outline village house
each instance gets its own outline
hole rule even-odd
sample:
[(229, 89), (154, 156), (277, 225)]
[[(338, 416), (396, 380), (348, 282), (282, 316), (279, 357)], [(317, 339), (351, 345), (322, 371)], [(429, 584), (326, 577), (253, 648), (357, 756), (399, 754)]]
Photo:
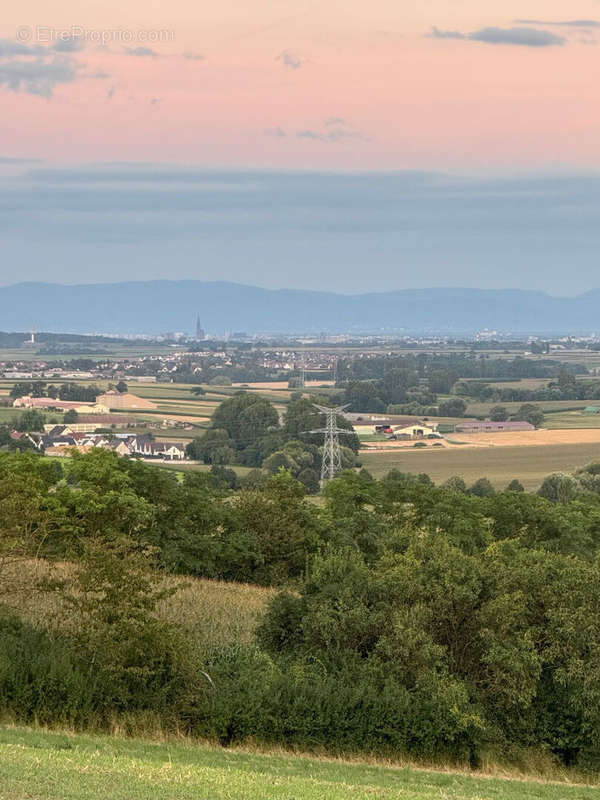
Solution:
[(185, 447), (183, 443), (158, 441), (147, 435), (138, 435), (123, 433), (92, 433), (72, 430), (72, 426), (62, 425), (46, 426), (46, 431), (36, 443), (37, 448), (44, 450), (47, 455), (56, 454), (59, 450), (61, 455), (67, 455), (72, 448), (85, 453), (92, 448), (101, 448), (113, 451), (122, 456), (137, 456), (167, 460), (183, 460), (185, 456)]

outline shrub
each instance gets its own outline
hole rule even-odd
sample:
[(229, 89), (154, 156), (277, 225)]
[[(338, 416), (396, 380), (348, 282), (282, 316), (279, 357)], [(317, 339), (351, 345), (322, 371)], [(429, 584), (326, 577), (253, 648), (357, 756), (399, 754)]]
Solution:
[(495, 490), (488, 478), (480, 478), (468, 489), (469, 493), (479, 497), (490, 497), (495, 495)]

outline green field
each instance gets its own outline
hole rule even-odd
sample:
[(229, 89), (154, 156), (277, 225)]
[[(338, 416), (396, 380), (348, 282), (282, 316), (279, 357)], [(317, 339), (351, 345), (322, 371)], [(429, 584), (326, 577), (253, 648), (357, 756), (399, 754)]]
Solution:
[[(487, 417), (493, 407), (500, 405), (506, 408), (509, 414), (514, 414), (519, 410), (522, 404), (521, 402), (489, 402), (485, 403), (475, 402), (469, 402), (465, 417)], [(562, 400), (554, 400), (552, 401), (534, 401), (533, 404), (541, 408), (546, 414), (556, 412), (574, 409), (582, 409), (594, 402), (592, 401)]]
[[(211, 470), (211, 465), (197, 462), (173, 461), (169, 461), (154, 460), (145, 463), (150, 463), (158, 468), (164, 469), (173, 470), (182, 475), (186, 472), (194, 471), (207, 472)], [(253, 468), (237, 465), (226, 465), (228, 469), (232, 469), (240, 477), (247, 475)], [(180, 441), (183, 437), (172, 436), (171, 439)]]
[(364, 800), (403, 798), (410, 800), (593, 800), (598, 797), (598, 787), (472, 776), (456, 772), (434, 772), (405, 767), (389, 767), (277, 754), (269, 755), (181, 743), (155, 743), (96, 736), (77, 736), (3, 727), (0, 731), (0, 800), (197, 800)]
[(455, 475), (463, 477), (468, 484), (481, 477), (486, 477), (499, 489), (504, 489), (510, 480), (518, 478), (527, 490), (537, 489), (546, 475), (556, 471), (573, 472), (591, 461), (600, 460), (600, 445), (586, 443), (537, 446), (504, 446), (495, 448), (433, 449), (414, 450), (410, 448), (402, 449), (398, 452), (360, 453), (360, 461), (376, 477), (380, 477), (392, 469), (414, 473), (426, 473), (438, 484)]
[[(12, 423), (13, 419), (20, 417), (24, 413), (24, 409), (18, 408), (6, 407), (2, 406), (0, 409), (0, 424)], [(47, 423), (53, 421), (62, 421), (63, 415), (62, 411), (41, 411)]]
[(587, 429), (600, 427), (600, 414), (585, 414), (580, 411), (571, 411), (567, 412), (555, 413), (546, 415), (543, 427), (550, 429)]

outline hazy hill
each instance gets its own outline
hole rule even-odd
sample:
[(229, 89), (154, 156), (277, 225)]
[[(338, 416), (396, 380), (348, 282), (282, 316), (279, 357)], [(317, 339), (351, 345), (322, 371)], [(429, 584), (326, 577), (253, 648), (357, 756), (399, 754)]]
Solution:
[(538, 291), (447, 288), (372, 292), (368, 294), (350, 295), (298, 290), (270, 290), (239, 283), (190, 281), (156, 281), (77, 285), (42, 283), (23, 283), (0, 288), (0, 329), (27, 331), (32, 325), (38, 330), (69, 332), (159, 333), (165, 331), (193, 331), (198, 313), (206, 332), (221, 334), (225, 331), (270, 332), (368, 332), (387, 331), (468, 333), (486, 328), (509, 332), (572, 333), (600, 331), (600, 289), (572, 298), (557, 298)]

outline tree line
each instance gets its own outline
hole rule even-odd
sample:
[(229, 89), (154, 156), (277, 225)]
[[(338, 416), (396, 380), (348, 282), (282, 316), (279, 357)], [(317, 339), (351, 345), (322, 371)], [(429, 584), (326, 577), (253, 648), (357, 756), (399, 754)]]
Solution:
[(44, 381), (25, 382), (21, 381), (15, 383), (10, 391), (10, 397), (16, 399), (25, 396), (30, 396), (34, 398), (39, 398), (46, 397), (63, 401), (84, 402), (94, 402), (96, 397), (102, 393), (101, 389), (95, 384), (87, 385), (71, 382), (58, 385), (48, 383)]
[[(428, 477), (392, 472), (378, 481), (366, 472), (347, 471), (326, 486), (320, 506), (308, 501), (303, 485), (282, 468), (263, 485), (231, 493), (207, 473), (188, 473), (181, 483), (173, 473), (101, 450), (75, 455), (66, 466), (29, 453), (0, 453), (0, 710), (19, 720), (101, 727), (123, 714), (153, 714), (163, 726), (228, 743), (251, 740), (294, 747), (451, 759), (476, 765), (491, 747), (508, 755), (534, 748), (550, 752), (564, 764), (595, 770), (600, 763), (600, 571), (600, 465), (592, 464), (572, 476), (550, 475), (537, 494), (526, 493), (516, 482), (500, 492), (465, 487), (457, 478), (436, 487)], [(162, 580), (168, 572), (279, 586), (252, 643), (217, 644), (199, 652), (182, 626), (160, 620), (155, 611), (171, 590)], [(34, 586), (28, 577), (25, 591), (52, 598), (58, 614), (33, 623), (12, 602), (34, 558), (58, 566)]]
[[(274, 474), (281, 468), (285, 468), (311, 491), (318, 491), (323, 436), (311, 432), (321, 428), (323, 416), (309, 399), (303, 398), (300, 393), (294, 393), (281, 418), (277, 410), (269, 400), (256, 394), (240, 392), (219, 404), (212, 417), (210, 427), (202, 437), (194, 439), (186, 448), (187, 457), (213, 465), (240, 465), (263, 469)], [(349, 432), (343, 437), (342, 454), (343, 465), (349, 468), (355, 465), (359, 442), (351, 424), (344, 416), (336, 415), (337, 426)]]

